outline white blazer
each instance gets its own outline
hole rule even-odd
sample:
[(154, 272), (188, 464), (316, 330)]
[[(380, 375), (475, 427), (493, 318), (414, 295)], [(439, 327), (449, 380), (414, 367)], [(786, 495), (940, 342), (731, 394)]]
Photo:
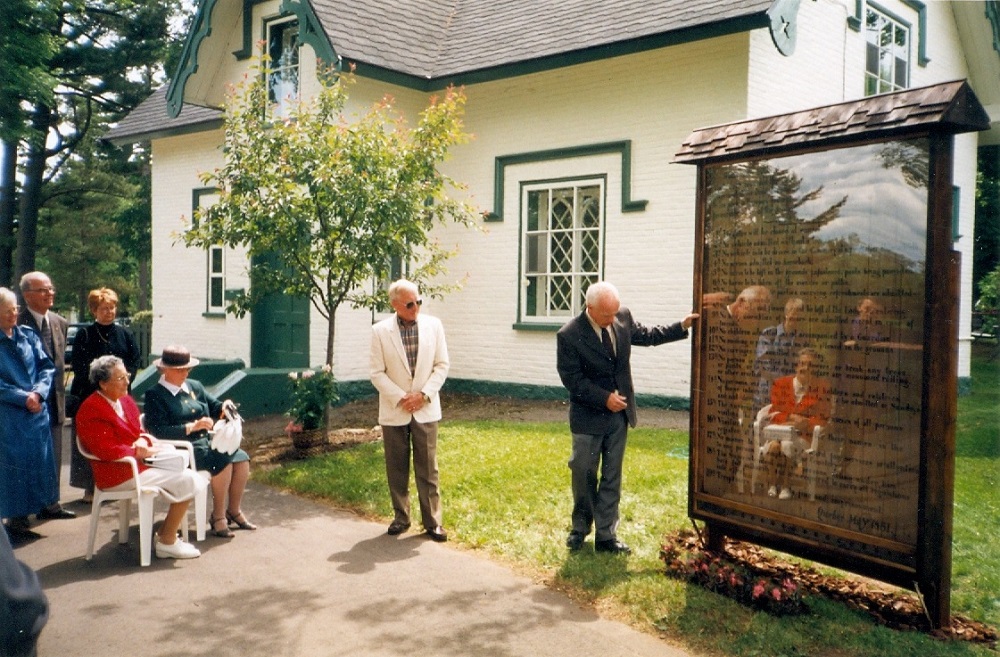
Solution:
[[(370, 379), (379, 393), (379, 424), (390, 426), (401, 426), (409, 424), (411, 417), (421, 423), (438, 421), (442, 417), (439, 392), (446, 379), (449, 368), (449, 360), (443, 326), (438, 317), (417, 315), (418, 335), (418, 350), (415, 368), (411, 373), (399, 329), (396, 313), (373, 325), (370, 360)], [(430, 398), (430, 402), (411, 415), (399, 406), (402, 399), (408, 392), (421, 392)]]

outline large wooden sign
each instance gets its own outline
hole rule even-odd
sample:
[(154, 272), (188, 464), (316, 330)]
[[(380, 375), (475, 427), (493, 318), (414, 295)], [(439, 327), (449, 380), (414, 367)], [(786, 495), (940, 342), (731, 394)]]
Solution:
[(990, 126), (986, 114), (965, 82), (955, 82), (797, 113), (695, 131), (685, 143), (676, 161), (698, 164), (698, 212), (695, 295), (703, 317), (694, 340), (689, 514), (706, 522), (710, 540), (719, 545), (723, 534), (750, 540), (920, 591), (936, 623), (947, 624), (949, 604), (957, 342), (958, 256), (952, 249), (952, 135)]

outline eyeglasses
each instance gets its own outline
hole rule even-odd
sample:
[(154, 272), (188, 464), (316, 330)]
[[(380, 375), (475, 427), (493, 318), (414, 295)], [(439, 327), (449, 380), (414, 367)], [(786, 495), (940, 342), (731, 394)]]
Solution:
[(414, 308), (414, 306), (421, 306), (424, 300), (420, 299), (416, 299), (418, 300), (408, 302), (404, 305), (407, 310), (410, 310)]
[(116, 377), (112, 377), (112, 381), (119, 382), (126, 381), (130, 380), (128, 375), (121, 375)]
[(25, 292), (29, 292), (49, 294), (54, 294), (57, 290), (52, 286), (43, 287), (39, 288), (24, 290)]

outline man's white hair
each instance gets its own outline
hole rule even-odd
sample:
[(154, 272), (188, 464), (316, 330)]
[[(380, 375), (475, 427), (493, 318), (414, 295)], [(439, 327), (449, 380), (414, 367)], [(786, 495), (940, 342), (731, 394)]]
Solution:
[(601, 281), (590, 285), (586, 291), (586, 302), (588, 306), (595, 306), (601, 298), (611, 297), (616, 301), (620, 301), (619, 293), (616, 287), (610, 283), (605, 281)]
[(419, 287), (414, 283), (404, 278), (401, 278), (391, 283), (388, 289), (388, 296), (390, 301), (395, 301), (403, 291), (410, 291), (415, 294), (419, 294)]

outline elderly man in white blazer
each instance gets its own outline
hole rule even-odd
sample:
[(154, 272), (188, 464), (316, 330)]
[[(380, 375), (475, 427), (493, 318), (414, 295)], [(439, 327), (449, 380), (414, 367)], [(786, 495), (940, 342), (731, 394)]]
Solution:
[(370, 378), (379, 393), (379, 423), (382, 427), (387, 477), (394, 514), (387, 534), (396, 536), (410, 528), (409, 467), (411, 451), (423, 526), (430, 538), (441, 543), (448, 539), (443, 527), (439, 490), (439, 477), (436, 453), (438, 421), (442, 418), (439, 391), (447, 377), (449, 361), (443, 325), (436, 317), (420, 315), (421, 300), (418, 287), (411, 281), (400, 279), (390, 285), (388, 293), (395, 314), (373, 325), (370, 361)]

